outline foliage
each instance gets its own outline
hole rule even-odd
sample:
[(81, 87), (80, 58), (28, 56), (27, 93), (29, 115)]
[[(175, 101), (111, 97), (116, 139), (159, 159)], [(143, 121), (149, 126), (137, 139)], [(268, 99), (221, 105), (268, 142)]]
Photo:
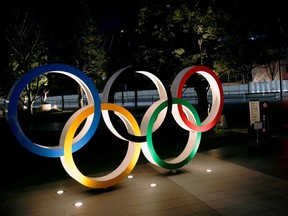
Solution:
[(73, 37), (74, 49), (73, 58), (75, 62), (75, 66), (81, 70), (93, 80), (99, 90), (103, 89), (105, 80), (107, 76), (106, 68), (108, 61), (108, 57), (106, 52), (104, 48), (104, 34), (99, 31), (99, 25), (97, 20), (92, 16), (90, 11), (86, 4), (81, 3), (78, 9), (79, 16), (77, 20), (76, 29), (77, 31)]
[[(107, 64), (107, 55), (103, 47), (103, 34), (99, 34), (99, 29), (96, 20), (90, 14), (88, 5), (83, 1), (72, 3), (77, 5), (76, 12), (72, 14), (72, 19), (62, 19), (63, 14), (61, 10), (58, 23), (62, 29), (61, 33), (56, 33), (58, 26), (49, 23), (49, 20), (41, 21), (41, 17), (35, 14), (35, 8), (31, 7), (15, 8), (15, 20), (10, 21), (10, 27), (7, 31), (6, 37), (9, 45), (10, 51), (9, 67), (10, 71), (6, 79), (12, 82), (9, 88), (26, 72), (36, 67), (52, 62), (66, 63), (74, 66), (78, 68), (88, 75), (94, 82), (98, 89), (102, 89), (104, 81), (106, 77), (105, 67)], [(44, 90), (47, 91), (51, 87), (55, 93), (55, 87), (58, 86), (58, 93), (64, 94), (70, 91), (70, 86), (76, 85), (69, 85), (70, 82), (63, 76), (55, 80), (55, 75), (47, 76), (43, 75), (36, 78), (33, 82), (29, 83), (22, 93), (20, 100), (22, 107), (28, 107), (32, 114), (33, 104), (37, 98), (41, 97)], [(63, 81), (68, 85), (62, 85)], [(82, 89), (78, 94), (82, 95)], [(65, 37), (62, 38), (64, 33)]]
[[(11, 20), (6, 36), (10, 50), (9, 68), (3, 71), (1, 75), (1, 85), (0, 94), (4, 95), (22, 74), (38, 66), (51, 62), (60, 62), (72, 65), (82, 70), (93, 80), (97, 87), (101, 92), (107, 76), (124, 64), (130, 63), (138, 65), (142, 69), (148, 69), (161, 79), (170, 84), (178, 72), (186, 67), (194, 65), (204, 65), (214, 69), (218, 76), (222, 77), (236, 75), (245, 83), (252, 81), (251, 72), (254, 67), (264, 66), (269, 68), (271, 78), (275, 77), (275, 68), (281, 56), (280, 47), (279, 28), (283, 37), (284, 32), (279, 18), (274, 21), (268, 19), (274, 19), (275, 11), (268, 9), (262, 10), (261, 5), (257, 5), (257, 10), (248, 8), (242, 1), (228, 1), (212, 0), (204, 1), (192, 0), (142, 1), (136, 23), (135, 32), (103, 33), (99, 31), (99, 19), (93, 10), (99, 3), (82, 1), (71, 1), (71, 10), (65, 11), (67, 6), (56, 6), (50, 5), (53, 13), (49, 10), (42, 10), (39, 14), (46, 13), (48, 19), (55, 19), (56, 23), (43, 22), (41, 17), (36, 15), (30, 7), (23, 9), (15, 8), (15, 14), (9, 16), (15, 20)], [(24, 95), (29, 107), (47, 84), (44, 76), (35, 79), (34, 84), (28, 85)], [(113, 49), (105, 47), (105, 40), (113, 34)], [(64, 94), (67, 89), (58, 89)], [(55, 82), (55, 86), (66, 87)], [(190, 82), (189, 85), (195, 85), (195, 82)], [(131, 42), (135, 45), (130, 47)], [(273, 50), (277, 52), (268, 52)]]
[[(94, 17), (90, 15), (90, 10), (84, 2), (80, 2), (78, 7), (79, 15), (76, 26), (76, 32), (73, 36), (73, 43), (74, 41), (73, 50), (73, 58), (75, 62), (75, 66), (84, 72), (96, 85), (97, 89), (101, 91), (104, 87), (105, 83), (104, 82), (107, 76), (106, 74), (105, 67), (107, 64), (107, 55), (104, 49), (103, 45), (103, 41), (104, 35), (99, 32), (99, 26), (97, 29), (97, 22)], [(79, 108), (84, 106), (83, 95), (84, 93), (82, 88), (78, 85), (78, 102)]]
[(228, 19), (228, 16), (222, 13), (222, 11), (216, 8), (195, 4), (188, 1), (181, 1), (181, 4), (174, 1), (165, 1), (165, 3), (161, 2), (156, 3), (152, 2), (141, 9), (139, 13), (139, 25), (137, 29), (142, 47), (138, 54), (138, 59), (145, 65), (149, 65), (161, 76), (161, 71), (165, 71), (170, 80), (184, 67), (195, 65), (201, 65), (212, 66), (213, 58), (217, 55), (215, 54), (222, 45), (219, 40), (225, 33), (224, 26)]
[[(228, 17), (220, 10), (211, 6), (197, 4), (197, 2), (184, 1), (178, 2), (172, 0), (163, 2), (150, 2), (150, 4), (142, 7), (139, 13), (139, 24), (137, 30), (140, 39), (141, 45), (137, 58), (142, 65), (149, 65), (162, 80), (167, 80), (170, 84), (175, 76), (184, 68), (195, 65), (204, 65), (211, 67), (218, 51), (223, 45), (223, 43), (219, 43), (219, 39), (224, 37), (226, 24)], [(208, 82), (205, 81), (201, 75), (192, 75), (191, 80), (186, 83), (187, 86), (193, 86), (197, 94), (199, 111), (202, 120), (207, 116), (209, 104), (207, 98), (207, 93), (209, 90)]]
[[(6, 34), (6, 38), (10, 46), (10, 58), (9, 62), (10, 76), (10, 81), (15, 82), (26, 72), (34, 68), (42, 65), (47, 63), (47, 49), (45, 44), (43, 40), (42, 40), (40, 20), (36, 18), (32, 11), (28, 9), (24, 10), (19, 10), (15, 11), (15, 19), (11, 22), (10, 29), (7, 30)], [(21, 95), (20, 100), (20, 107), (27, 107), (32, 114), (33, 111), (33, 104), (39, 95), (40, 91), (44, 86), (47, 82), (47, 77), (44, 75), (38, 77), (26, 86)]]
[[(63, 63), (74, 66), (85, 73), (95, 84), (100, 92), (103, 88), (106, 77), (106, 69), (108, 57), (103, 45), (104, 35), (99, 30), (99, 25), (88, 3), (84, 1), (72, 2), (73, 6), (70, 13), (64, 15), (63, 21), (54, 25), (46, 38), (49, 43), (49, 60)], [(54, 93), (58, 89), (58, 95), (61, 94), (64, 101), (64, 95), (71, 91), (78, 94), (79, 103), (79, 107), (84, 106), (83, 95), (84, 93), (80, 86), (73, 84), (63, 76), (56, 76), (61, 79), (52, 79), (50, 83)], [(55, 33), (59, 27), (63, 31)], [(62, 85), (63, 82), (68, 82), (70, 85)], [(59, 10), (60, 16), (63, 16), (63, 14)], [(70, 87), (76, 88), (73, 91)], [(64, 110), (63, 103), (62, 104), (62, 109)], [(49, 78), (55, 77), (54, 75)]]

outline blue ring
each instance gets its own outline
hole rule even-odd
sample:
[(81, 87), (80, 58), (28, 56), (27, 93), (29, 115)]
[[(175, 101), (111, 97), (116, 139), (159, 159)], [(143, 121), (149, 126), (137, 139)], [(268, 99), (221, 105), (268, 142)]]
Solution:
[(8, 112), (6, 116), (7, 121), (10, 126), (12, 131), (17, 139), (21, 145), (30, 151), (36, 154), (47, 157), (59, 157), (64, 155), (64, 151), (63, 147), (59, 146), (52, 147), (48, 148), (32, 142), (23, 132), (18, 122), (17, 109), (20, 96), (24, 88), (34, 79), (38, 76), (47, 73), (51, 72), (56, 73), (65, 73), (67, 72), (77, 77), (83, 81), (86, 85), (92, 95), (94, 106), (94, 116), (91, 125), (88, 130), (86, 134), (79, 140), (73, 144), (72, 148), (72, 152), (76, 151), (83, 147), (91, 138), (95, 132), (98, 126), (100, 120), (101, 110), (100, 103), (100, 98), (97, 90), (93, 82), (81, 71), (71, 66), (63, 64), (50, 64), (38, 67), (24, 74), (23, 77), (16, 82), (10, 91), (8, 97)]

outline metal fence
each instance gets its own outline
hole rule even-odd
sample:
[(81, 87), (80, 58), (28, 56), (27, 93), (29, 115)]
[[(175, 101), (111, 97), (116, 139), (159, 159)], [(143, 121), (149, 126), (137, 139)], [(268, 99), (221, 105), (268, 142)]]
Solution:
[[(247, 101), (255, 99), (271, 101), (272, 100), (280, 100), (282, 95), (283, 99), (288, 98), (288, 80), (283, 80), (281, 87), (279, 80), (268, 82), (252, 82), (248, 84), (244, 85), (223, 85), (224, 101), (227, 102), (243, 101)], [(64, 95), (64, 104), (62, 104), (62, 96), (52, 96), (48, 97), (46, 102), (51, 104), (51, 108), (60, 108), (64, 107), (65, 109), (76, 108), (78, 107), (78, 95)], [(152, 104), (159, 99), (159, 95), (157, 89), (153, 90), (145, 90), (137, 91), (137, 100), (140, 105), (143, 104), (147, 105)], [(114, 103), (129, 106), (135, 105), (135, 91), (124, 91), (116, 93), (114, 99)], [(182, 97), (188, 101), (193, 104), (198, 102), (196, 93), (194, 88), (188, 88), (183, 90)], [(5, 100), (0, 98), (0, 110), (3, 110), (5, 106)], [(34, 107), (36, 108), (40, 107), (41, 101), (40, 99), (35, 102)], [(212, 100), (212, 96), (211, 92), (208, 92), (208, 100), (211, 101)], [(101, 92), (99, 95), (100, 99), (102, 98)], [(84, 94), (84, 104), (86, 100), (86, 98)]]

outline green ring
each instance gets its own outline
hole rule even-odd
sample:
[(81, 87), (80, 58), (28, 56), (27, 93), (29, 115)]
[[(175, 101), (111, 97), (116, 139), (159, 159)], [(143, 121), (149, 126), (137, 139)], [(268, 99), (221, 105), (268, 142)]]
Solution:
[[(148, 123), (147, 130), (147, 136), (146, 134), (147, 140), (148, 149), (150, 153), (150, 154), (155, 162), (156, 163), (161, 167), (167, 169), (172, 169), (172, 170), (180, 168), (187, 164), (195, 155), (198, 149), (200, 143), (201, 137), (201, 132), (197, 132), (195, 131), (197, 134), (195, 142), (196, 142), (190, 154), (182, 161), (178, 163), (172, 164), (173, 163), (168, 163), (161, 159), (156, 152), (153, 145), (152, 136), (153, 130), (153, 126), (159, 114), (164, 108), (168, 106), (168, 101), (164, 101), (156, 108), (150, 119)], [(186, 106), (191, 112), (194, 116), (196, 124), (196, 125), (200, 126), (201, 124), (200, 118), (196, 110), (193, 105), (192, 105), (187, 101), (180, 98), (173, 98), (172, 100), (172, 104), (180, 104)]]

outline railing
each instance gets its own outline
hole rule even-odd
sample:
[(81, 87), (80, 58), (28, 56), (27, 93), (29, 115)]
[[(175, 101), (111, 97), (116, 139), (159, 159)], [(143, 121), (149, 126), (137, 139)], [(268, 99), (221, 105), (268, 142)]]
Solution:
[[(264, 82), (254, 82), (244, 85), (223, 85), (224, 99), (225, 102), (246, 101), (257, 99), (270, 101), (273, 100), (280, 100), (280, 96), (279, 79), (278, 81)], [(60, 108), (64, 107), (65, 109), (76, 108), (78, 107), (78, 95), (64, 95), (64, 106), (62, 106), (62, 96), (52, 96), (47, 98), (47, 103), (51, 104), (53, 108)], [(137, 91), (137, 100), (139, 104), (146, 104), (148, 105), (153, 103), (159, 99), (159, 95), (157, 90), (144, 90), (140, 91)], [(115, 93), (114, 102), (121, 105), (127, 105), (127, 106), (135, 104), (135, 91), (124, 91)], [(195, 104), (198, 102), (196, 93), (193, 88), (188, 88), (183, 91), (182, 97), (190, 102), (190, 103)], [(288, 98), (288, 80), (282, 80), (282, 93), (283, 99)], [(5, 108), (5, 100), (0, 98), (0, 110)], [(34, 107), (36, 108), (40, 107), (41, 101), (40, 99), (35, 102)], [(208, 92), (208, 101), (212, 101), (212, 96), (211, 92)], [(84, 94), (84, 104), (86, 99)], [(98, 96), (102, 97), (101, 92)]]

